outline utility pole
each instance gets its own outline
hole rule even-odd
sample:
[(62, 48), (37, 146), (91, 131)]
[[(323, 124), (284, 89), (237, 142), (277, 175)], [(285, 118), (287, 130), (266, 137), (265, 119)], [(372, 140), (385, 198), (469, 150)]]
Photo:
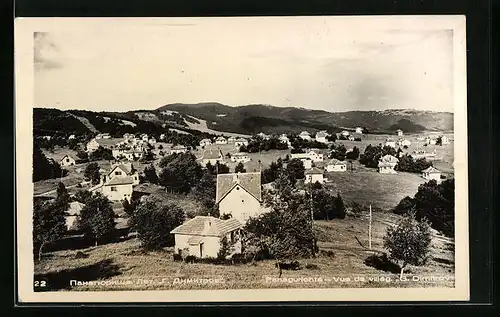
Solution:
[(310, 205), (311, 223), (311, 228), (313, 236), (313, 240), (312, 253), (313, 257), (315, 257), (315, 252), (316, 242), (314, 236), (314, 219), (313, 202), (313, 198), (312, 196), (313, 192), (312, 188), (312, 184), (309, 186), (310, 190)]
[(369, 247), (370, 251), (372, 248), (372, 243), (371, 245), (372, 238), (371, 240), (372, 223), (372, 208), (370, 203), (369, 210)]

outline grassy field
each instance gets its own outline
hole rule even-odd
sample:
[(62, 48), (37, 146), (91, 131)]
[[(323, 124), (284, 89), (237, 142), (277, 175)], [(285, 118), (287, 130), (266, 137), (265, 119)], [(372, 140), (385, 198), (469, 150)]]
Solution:
[[(453, 287), (454, 267), (453, 242), (448, 242), (438, 237), (434, 237), (429, 259), (425, 266), (417, 267), (409, 267), (405, 270), (408, 281), (399, 281), (397, 267), (377, 268), (365, 261), (373, 252), (366, 250), (356, 240), (356, 236), (367, 248), (368, 244), (368, 223), (365, 217), (355, 219), (347, 218), (342, 220), (324, 221), (316, 221), (320, 250), (329, 250), (334, 252), (333, 256), (321, 255), (315, 258), (297, 259), (302, 265), (311, 264), (317, 265), (316, 269), (303, 269), (296, 271), (283, 271), (283, 278), (321, 278), (322, 282), (301, 282), (297, 280), (293, 283), (271, 281), (267, 278), (278, 278), (278, 271), (275, 267), (275, 261), (267, 260), (254, 263), (237, 265), (191, 264), (173, 261), (171, 248), (162, 251), (150, 252), (141, 251), (139, 242), (135, 239), (79, 250), (88, 256), (84, 258), (75, 258), (76, 250), (49, 252), (43, 260), (35, 265), (36, 280), (47, 280), (47, 290), (103, 291), (108, 290), (212, 289), (305, 288), (339, 288), (343, 287), (362, 288), (387, 287)], [(374, 217), (372, 248), (379, 251), (382, 247), (382, 239), (389, 222), (393, 221), (394, 216), (388, 218), (382, 213)], [(212, 283), (201, 286), (196, 284), (173, 284), (175, 278), (207, 278), (222, 279), (225, 283)], [(82, 281), (98, 280), (107, 282), (111, 285), (77, 286), (69, 286), (70, 279)], [(412, 276), (438, 276), (450, 279), (442, 281), (412, 281)]]

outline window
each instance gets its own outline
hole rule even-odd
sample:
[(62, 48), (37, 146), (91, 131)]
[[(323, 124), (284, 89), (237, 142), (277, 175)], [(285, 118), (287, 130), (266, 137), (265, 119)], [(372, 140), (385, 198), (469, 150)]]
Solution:
[(241, 189), (237, 186), (236, 189), (237, 190)]
[(115, 175), (121, 175), (122, 174), (121, 171), (115, 171)]
[(117, 187), (116, 186), (112, 186), (111, 189), (111, 191), (117, 191)]

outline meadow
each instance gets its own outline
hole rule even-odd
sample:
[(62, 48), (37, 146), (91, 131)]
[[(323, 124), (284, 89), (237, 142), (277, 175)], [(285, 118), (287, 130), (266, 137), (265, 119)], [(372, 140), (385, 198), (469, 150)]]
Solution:
[[(56, 251), (46, 254), (42, 261), (35, 265), (35, 279), (48, 281), (46, 291), (51, 290), (95, 291), (114, 290), (212, 289), (304, 288), (339, 288), (414, 287), (454, 287), (454, 242), (434, 236), (428, 261), (425, 266), (410, 266), (405, 270), (408, 281), (399, 281), (399, 268), (394, 265), (379, 267), (368, 260), (370, 256), (383, 249), (382, 238), (388, 225), (395, 220), (394, 216), (387, 217), (381, 213), (377, 213), (372, 225), (372, 251), (368, 250), (368, 221), (366, 217), (317, 221), (315, 224), (320, 252), (318, 256), (305, 259), (297, 258), (304, 269), (293, 271), (283, 271), (283, 278), (316, 278), (316, 282), (300, 282), (289, 283), (281, 281), (273, 282), (268, 279), (278, 277), (279, 273), (273, 260), (265, 260), (247, 264), (226, 265), (174, 262), (172, 258), (172, 247), (159, 251), (143, 251), (138, 240), (134, 238), (122, 242), (90, 247), (85, 249)], [(182, 284), (174, 283), (176, 278), (182, 279), (205, 278), (221, 279), (225, 282), (200, 285), (186, 283)], [(438, 276), (446, 278), (442, 281), (412, 281), (412, 276)], [(98, 285), (70, 286), (70, 280), (89, 281), (106, 281)], [(85, 256), (81, 258), (76, 257), (77, 252), (82, 252)], [(305, 268), (306, 264), (314, 266), (314, 270)], [(324, 253), (324, 251), (333, 251), (333, 255)]]

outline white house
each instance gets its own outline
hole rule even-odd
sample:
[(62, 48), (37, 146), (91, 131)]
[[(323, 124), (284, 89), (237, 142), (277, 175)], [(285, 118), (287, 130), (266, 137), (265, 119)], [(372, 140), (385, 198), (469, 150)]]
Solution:
[(396, 172), (394, 169), (397, 164), (399, 161), (397, 158), (391, 155), (385, 155), (379, 159), (378, 167), (379, 171), (379, 173), (388, 174), (396, 174)]
[(442, 135), (444, 136), (441, 136), (441, 144), (444, 145), (448, 144), (450, 143), (449, 139), (446, 135)]
[(312, 167), (312, 160), (308, 157), (304, 158), (302, 158), (300, 159), (303, 164), (305, 169), (311, 169)]
[(436, 143), (436, 139), (430, 137), (426, 137), (425, 140), (425, 144), (430, 145), (435, 145)]
[(155, 138), (153, 137), (149, 139), (148, 142), (149, 144), (154, 146), (157, 142)]
[(200, 142), (200, 146), (203, 147), (213, 144), (212, 143), (210, 139), (202, 139)]
[(257, 136), (265, 140), (269, 140), (270, 138), (270, 136), (261, 132), (257, 134)]
[(305, 172), (305, 180), (304, 182), (305, 184), (318, 182), (320, 183), (324, 183), (324, 178), (323, 171), (315, 167), (313, 167)]
[(60, 165), (63, 166), (71, 166), (76, 164), (76, 162), (71, 156), (67, 155), (65, 155), (60, 161)]
[(291, 147), (291, 143), (287, 135), (285, 134), (283, 134), (279, 136), (279, 141), (283, 143), (286, 143), (288, 147)]
[(363, 128), (361, 127), (356, 127), (355, 129), (355, 133), (359, 134), (363, 134)]
[(166, 136), (163, 132), (162, 134), (160, 134), (159, 138), (162, 142), (163, 141), (166, 139)]
[(389, 138), (387, 138), (385, 142), (385, 146), (388, 146), (394, 148), (396, 147), (396, 141), (393, 140)]
[(140, 138), (142, 141), (147, 142), (149, 138), (150, 137), (146, 134), (141, 134)]
[(396, 131), (398, 137), (399, 136), (403, 136), (404, 134), (402, 130), (400, 129), (399, 129)]
[(175, 145), (177, 146), (173, 146), (170, 151), (171, 154), (177, 153), (178, 154), (183, 153), (187, 153), (187, 148), (185, 146), (181, 145)]
[(327, 137), (328, 135), (326, 131), (318, 131), (315, 136), (315, 140), (318, 142), (324, 143), (328, 143)]
[(112, 165), (112, 166), (110, 170), (107, 174), (107, 179), (109, 180), (114, 178), (115, 177), (128, 176), (132, 177), (133, 181), (133, 185), (138, 185), (139, 183), (139, 177), (138, 173), (134, 169), (132, 163), (120, 163)]
[(305, 131), (303, 131), (299, 134), (299, 138), (304, 139), (302, 140), (310, 141), (311, 139), (309, 132)]
[(242, 224), (237, 220), (233, 218), (224, 220), (209, 216), (197, 216), (177, 227), (170, 232), (175, 237), (175, 253), (179, 254), (183, 257), (190, 256), (194, 256), (198, 258), (216, 258), (221, 246), (221, 240), (225, 237), (233, 246), (233, 252), (229, 256), (234, 254), (241, 253), (241, 232)]
[(99, 140), (102, 139), (110, 139), (111, 137), (109, 133), (103, 133), (101, 134), (97, 134), (95, 137), (95, 139)]
[(435, 180), (439, 183), (441, 180), (441, 172), (432, 166), (431, 166), (426, 169), (422, 171), (422, 177), (427, 180)]
[(322, 162), (324, 158), (322, 153), (320, 153), (314, 150), (308, 150), (310, 151), (306, 151), (306, 153), (295, 153), (291, 154), (291, 158), (294, 159), (309, 159), (314, 162)]
[(341, 161), (336, 159), (333, 159), (329, 161), (325, 168), (326, 171), (329, 172), (345, 172), (347, 169), (347, 164), (345, 161)]
[(248, 145), (248, 141), (246, 139), (242, 138), (238, 138), (235, 142), (235, 146), (237, 147), (246, 146)]
[(77, 137), (73, 134), (72, 134), (67, 138), (70, 140), (76, 139), (74, 138)]
[(410, 141), (407, 139), (399, 139), (398, 141), (398, 145), (401, 146), (409, 146), (411, 145), (411, 141)]
[(139, 174), (133, 170), (132, 164), (128, 163), (126, 164), (118, 164), (113, 166), (109, 172), (101, 176), (100, 183), (88, 190), (92, 192), (100, 192), (112, 201), (121, 201), (125, 199), (129, 200), (131, 199), (134, 186), (139, 184)]
[(237, 138), (232, 136), (228, 138), (227, 141), (228, 143), (232, 143), (231, 144), (236, 142)]
[(349, 137), (350, 133), (349, 131), (344, 130), (340, 133), (341, 135), (342, 136), (346, 138)]
[(248, 153), (240, 152), (242, 153), (235, 153), (231, 155), (231, 161), (236, 162), (238, 162), (245, 163), (250, 161), (250, 157), (249, 157)]
[(355, 139), (356, 138), (352, 135), (349, 135), (348, 138), (349, 141), (354, 141)]
[(222, 163), (223, 161), (223, 155), (221, 151), (219, 150), (213, 149), (209, 149), (211, 150), (205, 150), (201, 159), (202, 165), (202, 166), (206, 166), (209, 162), (212, 166), (213, 165), (217, 164), (217, 162)]
[(222, 215), (227, 213), (244, 224), (251, 217), (257, 216), (262, 212), (261, 205), (262, 200), (261, 177), (261, 172), (243, 173), (217, 174), (216, 202), (219, 206), (219, 213)]
[(100, 146), (106, 149), (111, 149), (111, 150), (115, 148), (124, 142), (124, 139), (120, 138), (104, 138), (96, 139), (98, 138), (94, 138), (88, 142), (86, 146), (86, 149), (88, 153), (93, 152), (99, 148)]
[(220, 145), (224, 145), (227, 144), (227, 139), (225, 137), (221, 136), (220, 136), (216, 138), (215, 143), (216, 144)]

